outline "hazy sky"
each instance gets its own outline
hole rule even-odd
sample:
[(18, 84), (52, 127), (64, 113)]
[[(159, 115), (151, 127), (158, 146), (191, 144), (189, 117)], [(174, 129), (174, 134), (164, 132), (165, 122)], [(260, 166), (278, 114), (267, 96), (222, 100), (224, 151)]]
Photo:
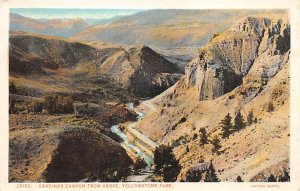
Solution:
[(130, 15), (138, 12), (142, 10), (126, 9), (55, 9), (57, 8), (49, 9), (50, 8), (45, 9), (37, 8), (14, 8), (10, 9), (10, 13), (15, 13), (19, 14), (23, 16), (38, 19), (44, 18), (43, 19), (65, 18), (89, 18), (102, 19), (111, 18), (115, 16), (119, 16)]

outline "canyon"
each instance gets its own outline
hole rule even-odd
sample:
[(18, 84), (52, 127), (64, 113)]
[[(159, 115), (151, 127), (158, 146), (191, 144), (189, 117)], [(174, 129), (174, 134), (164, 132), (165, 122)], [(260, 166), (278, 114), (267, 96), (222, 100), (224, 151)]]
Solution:
[[(66, 38), (10, 30), (9, 49), (10, 112), (9, 182), (32, 181), (36, 182), (121, 181), (159, 181), (153, 170), (153, 151), (161, 145), (170, 145), (181, 167), (177, 181), (186, 181), (187, 172), (211, 161), (217, 170), (217, 175), (221, 181), (235, 181), (238, 175), (245, 181), (264, 181), (271, 173), (278, 177), (284, 170), (289, 172), (289, 129), (290, 79), (289, 75), (290, 37), (290, 26), (287, 14), (282, 12), (270, 14), (262, 11), (250, 12), (256, 16), (247, 16), (235, 23), (236, 17), (231, 14), (230, 19), (217, 11), (199, 13), (188, 19), (189, 24), (182, 25), (186, 12), (183, 12), (173, 19), (178, 10), (162, 12), (170, 17), (164, 21), (157, 19), (153, 12), (160, 12), (158, 9), (125, 17), (108, 25), (83, 28), (76, 34)], [(168, 21), (168, 30), (175, 27), (176, 31), (193, 29), (189, 35), (195, 35), (193, 42), (180, 35), (182, 41), (180, 45), (159, 40), (155, 41), (142, 31), (136, 31), (142, 24), (154, 34), (175, 34), (161, 32), (163, 23)], [(257, 122), (246, 123), (243, 129), (233, 132), (226, 138), (221, 138), (222, 130), (221, 122), (227, 114), (234, 118), (240, 112), (246, 122), (250, 112)], [(200, 32), (199, 18), (207, 19), (207, 25), (211, 26), (215, 17), (225, 24), (214, 29)], [(130, 168), (136, 164), (139, 158), (144, 158), (148, 167), (143, 169), (145, 175), (132, 174), (126, 179), (131, 172)], [(212, 139), (219, 137), (221, 147), (216, 154), (213, 150)], [(202, 128), (207, 132), (208, 144), (201, 145)], [(179, 51), (188, 44), (196, 47), (193, 52)], [(116, 31), (129, 35), (125, 38), (115, 38), (107, 33), (118, 35)], [(58, 109), (52, 114), (48, 104), (52, 101)], [(135, 42), (147, 42), (143, 44), (132, 42), (132, 35), (138, 38)], [(238, 15), (246, 15), (251, 13), (241, 11)], [(122, 29), (135, 32), (126, 34)], [(139, 17), (150, 19), (142, 21)]]

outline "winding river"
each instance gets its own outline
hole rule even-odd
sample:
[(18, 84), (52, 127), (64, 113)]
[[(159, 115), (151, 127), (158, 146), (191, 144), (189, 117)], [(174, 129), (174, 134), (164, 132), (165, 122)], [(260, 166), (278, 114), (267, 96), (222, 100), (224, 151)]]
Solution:
[[(148, 166), (147, 165), (147, 170), (150, 170), (152, 165), (153, 165), (153, 158), (141, 150), (138, 146), (131, 142), (129, 140), (126, 134), (120, 130), (119, 125), (114, 125), (112, 126), (111, 127), (111, 131), (116, 134), (121, 138), (123, 139), (122, 145), (127, 148), (130, 149), (140, 157), (144, 159)], [(138, 111), (134, 108), (133, 103), (129, 103), (128, 105), (127, 103), (127, 108), (132, 111), (138, 114), (137, 121), (137, 122), (141, 120), (144, 118), (145, 114), (145, 113)], [(128, 125), (132, 130), (133, 130), (145, 141), (145, 139), (149, 142), (156, 147), (158, 145), (152, 141), (147, 140), (150, 139), (144, 135), (136, 130), (134, 129), (134, 125), (136, 122), (133, 122)]]

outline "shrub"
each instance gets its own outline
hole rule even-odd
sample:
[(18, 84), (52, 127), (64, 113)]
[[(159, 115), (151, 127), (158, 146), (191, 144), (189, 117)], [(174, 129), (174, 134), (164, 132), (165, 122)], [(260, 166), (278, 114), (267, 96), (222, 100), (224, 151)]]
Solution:
[(196, 134), (193, 135), (193, 140), (197, 139), (198, 135)]
[(242, 178), (240, 177), (242, 176), (237, 176), (236, 182), (243, 182)]
[(267, 108), (267, 112), (273, 112), (274, 110), (274, 106), (272, 102), (269, 102)]
[(258, 121), (257, 117), (255, 117), (253, 122), (255, 123), (259, 122)]

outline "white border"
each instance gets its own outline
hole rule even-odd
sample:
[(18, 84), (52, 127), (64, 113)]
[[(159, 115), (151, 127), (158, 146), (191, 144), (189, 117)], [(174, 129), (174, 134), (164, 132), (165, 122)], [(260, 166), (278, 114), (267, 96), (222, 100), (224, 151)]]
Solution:
[[(0, 191), (23, 190), (41, 190), (45, 191), (50, 190), (76, 190), (130, 190), (134, 191), (147, 190), (169, 190), (180, 191), (187, 190), (191, 191), (195, 190), (199, 191), (204, 190), (214, 191), (227, 190), (282, 190), (287, 191), (291, 190), (300, 191), (300, 105), (300, 68), (299, 64), (300, 52), (300, 0), (275, 0), (271, 1), (265, 0), (143, 0), (73, 0), (0, 0), (0, 16), (1, 20), (0, 35), (0, 59), (1, 63), (0, 68), (0, 124), (0, 187)], [(81, 8), (140, 9), (288, 9), (290, 12), (291, 34), (291, 58), (290, 56), (291, 66), (290, 72), (291, 78), (291, 159), (291, 183), (274, 183), (280, 188), (258, 188), (253, 186), (260, 185), (275, 185), (271, 183), (228, 183), (224, 182), (220, 183), (173, 183), (172, 188), (162, 189), (149, 189), (141, 188), (137, 189), (129, 188), (128, 189), (122, 188), (122, 185), (129, 183), (118, 183), (120, 188), (116, 189), (38, 189), (38, 183), (31, 184), (34, 189), (17, 189), (17, 183), (8, 183), (8, 103), (8, 44), (9, 8), (44, 8)]]

